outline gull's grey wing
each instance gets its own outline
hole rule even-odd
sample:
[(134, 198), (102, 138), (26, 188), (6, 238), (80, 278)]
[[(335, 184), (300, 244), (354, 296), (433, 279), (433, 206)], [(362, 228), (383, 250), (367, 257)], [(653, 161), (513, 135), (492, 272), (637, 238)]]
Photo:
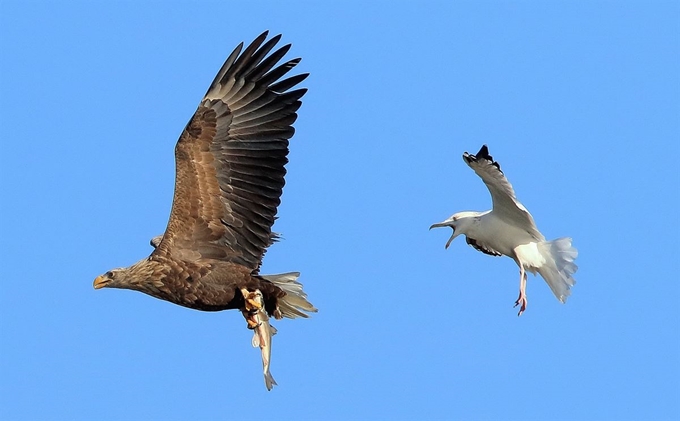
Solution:
[(466, 240), (467, 244), (471, 246), (475, 249), (483, 253), (494, 256), (502, 256), (502, 253), (485, 244), (478, 241), (466, 235)]
[(483, 145), (477, 154), (473, 155), (466, 152), (462, 155), (464, 160), (485, 183), (492, 197), (493, 207), (493, 212), (500, 218), (516, 226), (524, 229), (540, 242), (546, 240), (538, 230), (532, 216), (529, 212), (517, 199), (513, 187), (507, 179), (501, 169), (499, 164), (489, 154), (487, 146)]

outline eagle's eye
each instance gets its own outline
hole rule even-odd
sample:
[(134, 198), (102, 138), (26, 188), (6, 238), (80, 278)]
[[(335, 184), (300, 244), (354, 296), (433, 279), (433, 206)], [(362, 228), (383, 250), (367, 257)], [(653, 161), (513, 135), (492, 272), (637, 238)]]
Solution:
[(107, 273), (106, 271), (105, 277), (108, 278), (112, 279), (113, 277), (114, 276), (112, 271), (108, 271)]

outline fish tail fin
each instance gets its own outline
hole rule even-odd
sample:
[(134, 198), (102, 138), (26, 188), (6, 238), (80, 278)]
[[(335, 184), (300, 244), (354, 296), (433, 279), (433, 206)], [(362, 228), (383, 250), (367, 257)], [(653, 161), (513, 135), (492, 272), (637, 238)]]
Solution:
[(552, 241), (539, 243), (539, 248), (541, 253), (547, 262), (537, 269), (540, 274), (548, 284), (555, 296), (564, 304), (570, 294), (570, 288), (574, 286), (576, 281), (572, 276), (578, 268), (574, 261), (578, 254), (577, 249), (572, 246), (572, 238), (564, 237)]
[(267, 389), (270, 390), (274, 387), (272, 386), (278, 385), (269, 371), (267, 371), (264, 375), (265, 384)]
[(270, 282), (278, 287), (287, 294), (279, 300), (278, 304), (281, 315), (290, 318), (303, 317), (305, 318), (310, 317), (305, 313), (317, 312), (318, 310), (306, 299), (307, 295), (303, 290), (303, 285), (296, 280), (301, 274), (298, 272), (291, 272), (287, 273), (274, 275), (261, 275), (262, 278)]

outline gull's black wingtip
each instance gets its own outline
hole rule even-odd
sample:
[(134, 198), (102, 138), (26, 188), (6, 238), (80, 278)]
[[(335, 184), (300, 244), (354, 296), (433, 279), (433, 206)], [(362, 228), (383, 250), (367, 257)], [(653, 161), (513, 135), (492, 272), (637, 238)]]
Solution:
[(493, 165), (502, 173), (499, 163), (497, 163), (489, 153), (487, 145), (483, 144), (479, 151), (474, 155), (470, 154), (466, 151), (463, 155), (464, 160), (469, 164), (474, 161), (483, 160), (487, 160)]
[(487, 159), (492, 161), (492, 159), (488, 153), (488, 148), (486, 144), (483, 144), (478, 153), (476, 154), (471, 154), (467, 152), (464, 152), (463, 157), (464, 159), (468, 164), (473, 161), (477, 161), (479, 159)]
[(486, 144), (483, 144), (479, 151), (476, 155), (477, 158), (482, 159), (487, 159), (493, 161), (492, 157), (489, 154), (488, 148)]

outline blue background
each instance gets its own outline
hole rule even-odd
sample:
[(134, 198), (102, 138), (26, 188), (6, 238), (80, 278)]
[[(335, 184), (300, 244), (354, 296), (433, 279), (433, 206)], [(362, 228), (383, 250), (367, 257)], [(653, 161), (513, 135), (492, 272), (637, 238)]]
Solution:
[[(332, 2), (40, 2), (3, 0), (0, 4), (0, 330), (0, 415), (6, 420), (403, 419), (573, 420), (672, 419), (680, 418), (679, 284), (680, 4), (674, 1)], [(249, 42), (266, 28), (294, 45), (288, 57), (303, 57), (297, 71), (311, 72), (291, 147), (289, 171), (275, 230), (285, 237), (266, 252), (263, 274), (300, 270), (305, 289), (320, 312), (310, 319), (278, 322), (271, 369), (280, 386), (268, 393), (263, 384), (260, 359), (239, 312), (201, 313), (130, 291), (92, 289), (93, 278), (107, 270), (136, 262), (150, 253), (149, 239), (165, 230), (174, 188), (174, 143), (225, 58), (240, 41)], [(513, 306), (520, 276), (513, 260), (479, 254), (459, 238), (445, 251), (450, 230), (427, 229), (459, 210), (487, 210), (491, 203), (486, 187), (461, 159), (463, 151), (475, 152), (486, 142), (546, 237), (572, 236), (579, 251), (577, 283), (567, 304), (559, 304), (541, 278), (529, 277), (527, 312), (519, 319)]]

